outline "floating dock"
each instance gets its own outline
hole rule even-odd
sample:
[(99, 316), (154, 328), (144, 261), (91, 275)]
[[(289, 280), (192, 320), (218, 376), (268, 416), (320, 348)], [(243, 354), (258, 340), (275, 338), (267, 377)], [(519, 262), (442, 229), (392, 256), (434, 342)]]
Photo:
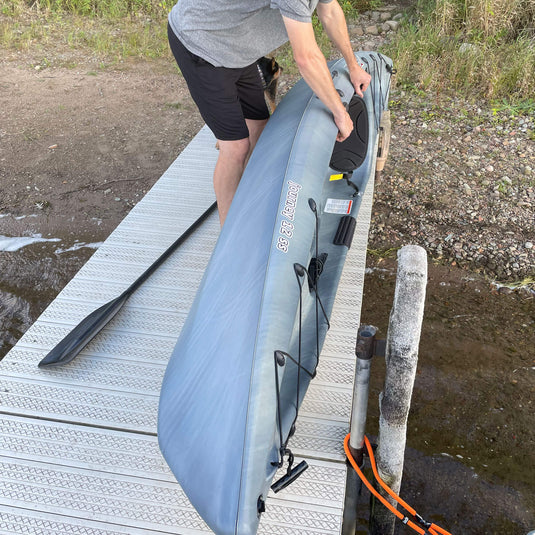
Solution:
[[(71, 363), (59, 368), (38, 369), (37, 363), (90, 312), (119, 295), (213, 203), (212, 175), (217, 157), (214, 136), (205, 126), (141, 201), (134, 208), (1, 362), (0, 372), (0, 535), (32, 534), (45, 535), (146, 535), (211, 533), (187, 499), (160, 454), (156, 434), (158, 399), (164, 371), (219, 233), (219, 221), (215, 212), (147, 282), (134, 294), (107, 327)], [(300, 411), (296, 433), (289, 444), (298, 461), (305, 458), (311, 467), (294, 483), (276, 495), (270, 494), (258, 532), (265, 535), (338, 535), (341, 530), (346, 474), (343, 440), (349, 428), (355, 357), (354, 348), (359, 321), (373, 190), (372, 178), (365, 193), (353, 243), (348, 255), (317, 374), (308, 391)], [(207, 494), (221, 490), (206, 489)]]

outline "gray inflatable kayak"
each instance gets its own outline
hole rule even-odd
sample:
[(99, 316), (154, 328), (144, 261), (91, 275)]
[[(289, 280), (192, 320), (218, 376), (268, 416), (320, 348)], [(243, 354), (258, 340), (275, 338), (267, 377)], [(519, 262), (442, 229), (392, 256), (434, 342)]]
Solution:
[(390, 59), (375, 53), (358, 53), (359, 58), (373, 78), (363, 100), (355, 96), (343, 59), (330, 65), (333, 81), (357, 126), (354, 133), (344, 143), (335, 143), (337, 131), (330, 113), (302, 80), (286, 95), (267, 124), (246, 169), (192, 307), (168, 364), (161, 390), (158, 421), (158, 434), (161, 451), (183, 490), (210, 528), (218, 535), (254, 535), (276, 470), (287, 462), (291, 463), (286, 477), (274, 490), (284, 486), (307, 467), (303, 463), (293, 466), (288, 441), (294, 429), (297, 412), (316, 369), (343, 266), (368, 178), (374, 171), (380, 118), (387, 106), (392, 68)]

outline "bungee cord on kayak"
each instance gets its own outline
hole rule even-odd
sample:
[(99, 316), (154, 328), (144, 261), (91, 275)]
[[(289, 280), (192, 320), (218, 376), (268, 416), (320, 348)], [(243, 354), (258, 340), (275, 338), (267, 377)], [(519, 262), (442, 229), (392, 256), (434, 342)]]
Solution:
[[(320, 306), (328, 330), (330, 326), (328, 315), (319, 295), (317, 287), (327, 254), (324, 254), (324, 258), (320, 261), (321, 265), (314, 263), (314, 274), (298, 263), (294, 264), (294, 269), (299, 289), (298, 324), (298, 359), (294, 359), (289, 353), (279, 350), (274, 352), (275, 364), (275, 383), (277, 403), (277, 421), (280, 447), (279, 449), (280, 459), (276, 466), (282, 468), (284, 461), (284, 457), (288, 455), (288, 466), (286, 475), (274, 483), (271, 487), (274, 492), (278, 492), (287, 486), (292, 482), (308, 468), (308, 464), (304, 460), (293, 469), (294, 456), (287, 444), (294, 432), (299, 410), (301, 387), (300, 389), (301, 371), (305, 372), (312, 380), (315, 376), (319, 362), (320, 349), (319, 330), (319, 308)], [(308, 280), (308, 286), (315, 296), (316, 360), (313, 371), (309, 370), (301, 364), (302, 356), (302, 302), (303, 284), (302, 280), (305, 276)], [(279, 383), (279, 373), (278, 368), (286, 364), (287, 358), (297, 366), (295, 413), (294, 419), (287, 438), (283, 441), (281, 407)], [(315, 249), (316, 257), (311, 260), (311, 266), (314, 260), (318, 261), (319, 255), (318, 237), (319, 221), (315, 201), (310, 197), (309, 205), (315, 216), (316, 224)]]

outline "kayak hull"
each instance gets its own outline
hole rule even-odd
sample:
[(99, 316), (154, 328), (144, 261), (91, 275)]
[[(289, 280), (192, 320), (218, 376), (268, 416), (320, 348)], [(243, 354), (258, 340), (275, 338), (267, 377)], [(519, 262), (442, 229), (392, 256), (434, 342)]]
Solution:
[[(335, 85), (352, 110), (357, 126), (353, 145), (346, 149), (335, 143), (337, 131), (330, 114), (302, 80), (284, 98), (266, 126), (245, 171), (194, 302), (167, 367), (161, 390), (158, 421), (159, 444), (165, 459), (195, 508), (217, 535), (245, 535), (257, 532), (261, 509), (281, 458), (281, 442), (286, 443), (317, 363), (352, 234), (351, 230), (366, 184), (375, 167), (375, 152), (381, 110), (386, 107), (391, 63), (382, 56), (365, 53), (359, 55), (376, 79), (363, 99), (353, 98), (353, 91), (343, 59), (330, 65)], [(289, 355), (282, 364), (276, 364), (275, 353)], [(356, 166), (355, 170), (339, 172)]]

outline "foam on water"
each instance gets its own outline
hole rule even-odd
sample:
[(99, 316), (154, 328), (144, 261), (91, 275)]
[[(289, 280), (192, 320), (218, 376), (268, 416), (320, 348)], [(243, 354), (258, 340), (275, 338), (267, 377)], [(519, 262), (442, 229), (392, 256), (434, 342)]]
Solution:
[(0, 251), (12, 252), (17, 251), (25, 247), (34, 243), (45, 242), (57, 242), (62, 241), (58, 238), (43, 238), (41, 234), (33, 234), (35, 235), (24, 237), (8, 237), (0, 235)]
[(88, 248), (98, 249), (103, 243), (104, 242), (87, 243), (81, 242), (79, 242), (74, 244), (74, 245), (70, 247), (65, 249), (61, 248), (56, 249), (55, 254), (60, 254), (65, 252), (76, 251), (80, 249), (85, 247)]

